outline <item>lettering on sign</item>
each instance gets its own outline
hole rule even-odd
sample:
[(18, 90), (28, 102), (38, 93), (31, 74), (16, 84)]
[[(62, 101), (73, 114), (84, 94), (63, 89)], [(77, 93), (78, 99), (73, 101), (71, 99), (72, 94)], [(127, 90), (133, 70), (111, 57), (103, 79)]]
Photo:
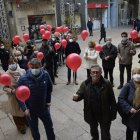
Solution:
[(100, 8), (101, 6), (101, 4), (96, 4), (95, 6), (96, 8)]
[(38, 10), (39, 9), (38, 6), (21, 6), (20, 8), (16, 8), (16, 11), (29, 11)]
[(55, 10), (51, 10), (53, 9), (49, 10), (36, 10), (35, 9), (34, 14), (38, 15), (45, 14), (54, 14), (55, 12)]

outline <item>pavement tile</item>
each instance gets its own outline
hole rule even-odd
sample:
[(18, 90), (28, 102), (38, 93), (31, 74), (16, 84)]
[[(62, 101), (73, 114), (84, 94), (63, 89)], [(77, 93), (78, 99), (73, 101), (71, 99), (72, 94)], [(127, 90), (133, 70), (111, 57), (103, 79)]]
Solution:
[(0, 128), (0, 140), (5, 140), (4, 134), (2, 132)]
[(5, 118), (1, 120), (0, 121), (0, 126), (3, 133), (6, 133), (4, 132), (8, 131), (12, 129), (15, 129), (16, 127), (10, 120), (8, 117), (6, 118)]
[(5, 113), (0, 110), (0, 120), (6, 118), (7, 116)]

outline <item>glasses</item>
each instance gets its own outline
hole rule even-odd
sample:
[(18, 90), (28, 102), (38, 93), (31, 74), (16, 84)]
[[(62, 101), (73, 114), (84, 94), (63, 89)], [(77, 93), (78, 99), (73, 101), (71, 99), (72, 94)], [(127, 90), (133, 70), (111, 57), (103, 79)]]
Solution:
[(91, 71), (91, 74), (100, 74), (102, 72), (98, 71)]

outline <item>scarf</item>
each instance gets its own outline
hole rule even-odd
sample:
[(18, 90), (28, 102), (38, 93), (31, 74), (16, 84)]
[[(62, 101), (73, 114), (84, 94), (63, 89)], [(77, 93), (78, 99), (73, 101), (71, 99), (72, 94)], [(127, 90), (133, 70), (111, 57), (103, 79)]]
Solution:
[(42, 68), (38, 77), (34, 76), (31, 72), (31, 70), (29, 70), (29, 75), (35, 82), (37, 86), (38, 87), (40, 83), (41, 79), (42, 80), (43, 75), (43, 71)]
[(13, 78), (14, 78), (17, 83), (21, 75), (19, 71), (20, 69), (19, 65), (17, 63), (17, 69), (14, 71), (12, 71), (9, 67), (8, 71)]
[(133, 102), (133, 106), (137, 111), (139, 109), (140, 105), (140, 84), (136, 82), (133, 80), (136, 90), (134, 95)]

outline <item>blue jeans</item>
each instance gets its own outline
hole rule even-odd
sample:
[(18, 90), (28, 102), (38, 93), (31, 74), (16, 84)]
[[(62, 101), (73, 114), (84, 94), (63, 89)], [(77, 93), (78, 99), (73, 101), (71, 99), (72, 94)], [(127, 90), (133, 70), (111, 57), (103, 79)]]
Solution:
[(49, 109), (46, 109), (46, 110), (38, 115), (32, 115), (31, 113), (31, 121), (30, 118), (26, 116), (26, 118), (29, 124), (31, 130), (32, 136), (34, 140), (40, 140), (40, 136), (38, 128), (38, 118), (40, 118), (44, 125), (46, 133), (48, 140), (55, 140), (55, 135), (53, 129), (53, 125), (50, 114)]

